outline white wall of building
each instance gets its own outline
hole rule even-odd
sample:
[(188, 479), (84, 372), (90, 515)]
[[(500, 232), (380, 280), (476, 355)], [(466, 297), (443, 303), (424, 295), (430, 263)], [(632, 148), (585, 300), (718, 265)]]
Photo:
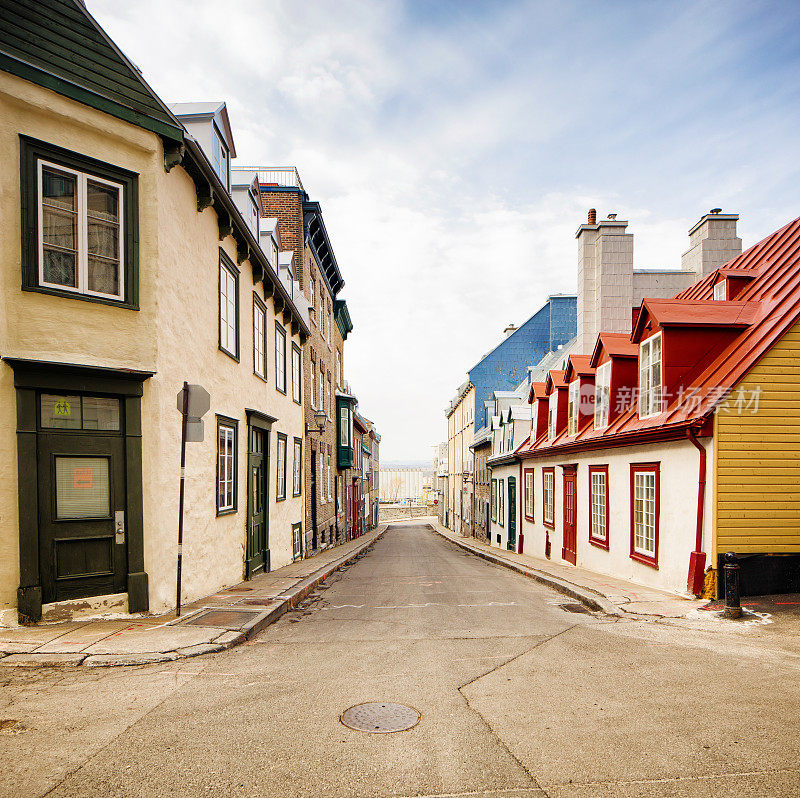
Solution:
[[(699, 453), (688, 440), (583, 453), (550, 458), (541, 458), (523, 461), (523, 469), (534, 467), (534, 523), (525, 520), (523, 507), (521, 526), (524, 536), (524, 553), (544, 557), (546, 532), (550, 534), (552, 562), (567, 565), (561, 557), (563, 541), (563, 470), (560, 466), (577, 464), (577, 566), (643, 585), (681, 594), (686, 594), (689, 557), (695, 546)], [(658, 569), (630, 558), (631, 510), (630, 464), (660, 462), (660, 504)], [(607, 551), (589, 542), (589, 494), (588, 469), (589, 465), (607, 465), (609, 470), (609, 510), (608, 533), (609, 547)], [(550, 530), (543, 525), (542, 468), (555, 465), (555, 530)], [(709, 481), (706, 486), (703, 540), (703, 550), (710, 556), (712, 536), (712, 501), (711, 482), (712, 442), (710, 438), (702, 440), (707, 452)], [(524, 503), (524, 480), (518, 491)]]

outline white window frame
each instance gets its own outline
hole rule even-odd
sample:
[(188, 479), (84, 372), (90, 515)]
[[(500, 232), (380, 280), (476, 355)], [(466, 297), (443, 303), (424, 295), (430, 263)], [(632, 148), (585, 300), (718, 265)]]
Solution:
[(579, 379), (576, 379), (569, 383), (568, 394), (568, 435), (572, 436), (578, 433), (579, 401)]
[(220, 347), (234, 358), (238, 357), (237, 345), (238, 303), (237, 276), (220, 257), (219, 301)]
[(276, 501), (284, 500), (286, 497), (286, 470), (287, 450), (288, 446), (286, 437), (276, 437)]
[(292, 396), (294, 402), (300, 404), (302, 400), (302, 354), (301, 350), (292, 345)]
[(556, 437), (557, 421), (557, 412), (558, 392), (555, 388), (549, 396), (548, 405), (548, 440), (552, 440)]
[(727, 280), (723, 279), (715, 284), (713, 290), (713, 299), (716, 301), (723, 301), (727, 300)]
[(293, 442), (293, 496), (300, 496), (302, 492), (302, 441), (295, 439)]
[(603, 429), (609, 425), (610, 391), (611, 360), (597, 367), (596, 371), (595, 394), (594, 421), (594, 425), (596, 429)]
[(554, 525), (555, 509), (555, 498), (554, 494), (555, 484), (555, 476), (553, 471), (547, 470), (543, 472), (543, 521), (545, 524)]
[(275, 369), (276, 383), (276, 389), (285, 394), (287, 393), (286, 366), (286, 352), (287, 338), (286, 331), (281, 327), (276, 324), (275, 331), (275, 341), (276, 363)]
[(589, 471), (591, 498), (590, 503), (591, 525), (591, 539), (607, 544), (608, 540), (608, 530), (607, 526), (608, 516), (608, 508), (607, 504), (608, 490), (607, 482), (608, 478), (606, 471), (597, 469)]
[(248, 191), (248, 197), (249, 221), (250, 227), (257, 241), (259, 240), (259, 218), (258, 207), (256, 202), (252, 195)]
[[(639, 344), (639, 418), (648, 418), (660, 414), (663, 410), (662, 402), (663, 388), (663, 350), (662, 333), (659, 332)], [(654, 356), (654, 349), (658, 350), (657, 360)]]
[(316, 374), (316, 360), (313, 348), (311, 350), (310, 364), (311, 376), (311, 383), (310, 390), (311, 388), (310, 402), (312, 409), (316, 410), (317, 408)]
[(341, 387), (342, 383), (342, 361), (341, 352), (338, 348), (336, 351), (336, 383), (337, 387)]
[[(48, 161), (39, 158), (37, 163), (38, 235), (38, 280), (40, 286), (81, 295), (100, 297), (123, 302), (125, 298), (124, 229), (124, 193), (122, 184), (102, 178), (88, 172), (83, 172)], [(74, 287), (61, 284), (46, 282), (44, 278), (44, 246), (43, 167), (76, 177), (75, 213), (76, 217), (76, 275), (78, 285)], [(88, 215), (87, 180), (102, 184), (116, 189), (118, 194), (118, 222), (119, 234), (118, 243), (119, 263), (118, 282), (120, 293), (115, 294), (93, 291), (88, 288)]]
[(330, 375), (326, 381), (327, 415), (329, 420), (333, 422), (333, 417), (332, 398), (331, 394), (332, 392)]
[(632, 546), (634, 553), (652, 560), (656, 560), (657, 502), (657, 495), (658, 477), (655, 469), (642, 469), (634, 471), (633, 500), (633, 523)]
[(253, 319), (254, 373), (261, 378), (266, 380), (266, 370), (267, 366), (266, 351), (267, 336), (266, 335), (266, 312), (263, 306), (254, 298), (253, 305)]
[(318, 397), (319, 409), (325, 413), (325, 389), (324, 370), (321, 358), (320, 359), (318, 377)]
[[(219, 422), (217, 434), (218, 461), (217, 482), (217, 513), (234, 510), (236, 502), (235, 478), (236, 432), (234, 426)], [(220, 495), (226, 496), (230, 495), (230, 501), (220, 501)], [(222, 441), (224, 446), (219, 445)]]
[(318, 488), (320, 496), (320, 504), (326, 504), (326, 497), (324, 487), (324, 455), (321, 450), (318, 454), (318, 472), (317, 474)]
[(228, 178), (229, 170), (228, 168), (230, 159), (228, 149), (216, 127), (212, 125), (212, 134), (213, 138), (212, 147), (212, 165), (220, 180), (228, 191), (230, 188)]
[(350, 429), (348, 419), (349, 409), (346, 405), (342, 404), (340, 408), (340, 446), (346, 448), (350, 447), (350, 442), (348, 437)]

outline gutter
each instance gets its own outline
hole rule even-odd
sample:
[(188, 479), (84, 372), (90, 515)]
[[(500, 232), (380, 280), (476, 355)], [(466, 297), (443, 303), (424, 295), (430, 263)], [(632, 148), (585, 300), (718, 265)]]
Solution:
[(202, 175), (210, 184), (212, 191), (212, 206), (218, 200), (230, 218), (232, 227), (235, 223), (237, 233), (244, 238), (248, 248), (246, 259), (256, 263), (262, 270), (263, 275), (267, 276), (274, 288), (274, 292), (280, 295), (286, 307), (291, 308), (291, 316), (297, 323), (300, 330), (309, 338), (311, 333), (301, 316), (296, 310), (295, 301), (288, 292), (267, 258), (228, 192), (222, 184), (199, 144), (194, 138), (186, 134), (183, 139), (186, 151)]
[(698, 596), (702, 593), (705, 571), (706, 555), (702, 550), (704, 506), (706, 479), (707, 453), (704, 446), (697, 440), (695, 427), (689, 427), (686, 431), (686, 437), (699, 451), (698, 489), (695, 549), (691, 552), (690, 557), (687, 584), (687, 591)]

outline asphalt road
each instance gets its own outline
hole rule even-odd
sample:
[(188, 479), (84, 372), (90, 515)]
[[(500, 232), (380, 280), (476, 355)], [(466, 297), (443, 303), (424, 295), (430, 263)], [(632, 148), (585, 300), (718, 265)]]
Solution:
[[(268, 796), (503, 796), (795, 796), (800, 794), (800, 674), (795, 663), (770, 659), (682, 630), (656, 624), (624, 623), (562, 609), (569, 600), (525, 578), (469, 555), (421, 525), (395, 526), (361, 559), (326, 582), (301, 609), (286, 616), (248, 644), (223, 653), (167, 665), (98, 670), (32, 671), (4, 668), (0, 674), (0, 795), (109, 796), (259, 795)], [(338, 718), (348, 706), (371, 701), (404, 703), (417, 709), (423, 717), (412, 731), (371, 735), (347, 729)]]

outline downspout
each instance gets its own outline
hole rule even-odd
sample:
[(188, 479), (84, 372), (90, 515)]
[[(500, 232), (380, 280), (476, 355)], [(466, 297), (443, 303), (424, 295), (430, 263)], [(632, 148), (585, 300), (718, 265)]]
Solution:
[(695, 549), (691, 552), (690, 557), (687, 585), (687, 591), (695, 595), (701, 595), (703, 588), (705, 570), (706, 554), (702, 551), (703, 545), (703, 529), (707, 455), (705, 448), (697, 439), (695, 429), (690, 426), (687, 430), (687, 437), (699, 452), (698, 490)]

